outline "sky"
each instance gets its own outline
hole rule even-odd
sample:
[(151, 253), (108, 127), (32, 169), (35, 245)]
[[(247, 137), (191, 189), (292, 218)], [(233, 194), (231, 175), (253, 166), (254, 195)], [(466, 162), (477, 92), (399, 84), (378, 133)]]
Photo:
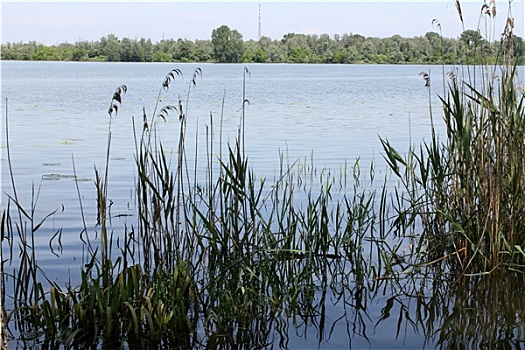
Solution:
[[(48, 45), (66, 42), (95, 41), (108, 34), (135, 39), (148, 38), (155, 42), (165, 39), (210, 39), (212, 30), (224, 24), (240, 32), (245, 40), (257, 40), (259, 28), (259, 6), (261, 15), (261, 35), (280, 40), (287, 33), (320, 34), (359, 34), (369, 37), (389, 37), (396, 34), (406, 37), (421, 36), (430, 31), (440, 32), (433, 19), (440, 23), (442, 32), (445, 37), (457, 38), (463, 30), (454, 1), (422, 1), (406, 0), (401, 2), (387, 1), (339, 1), (335, 2), (297, 1), (235, 1), (231, 2), (215, 1), (172, 1), (152, 2), (124, 1), (112, 2), (88, 1), (57, 1), (53, 2), (2, 0), (2, 43), (35, 41)], [(481, 29), (482, 34), (491, 33), (497, 39), (503, 30), (508, 13), (508, 1), (496, 1), (497, 14), (495, 22), (486, 23), (487, 16), (482, 16), (481, 26), (479, 20), (482, 0), (460, 0), (466, 29)], [(524, 0), (513, 0), (512, 12), (515, 22), (515, 34), (524, 37)]]

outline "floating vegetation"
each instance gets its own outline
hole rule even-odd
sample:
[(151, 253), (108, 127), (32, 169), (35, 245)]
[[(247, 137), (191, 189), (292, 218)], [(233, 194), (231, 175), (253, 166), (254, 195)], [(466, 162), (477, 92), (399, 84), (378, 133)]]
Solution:
[(75, 175), (70, 175), (62, 174), (53, 173), (49, 174), (46, 174), (42, 175), (42, 180), (49, 181), (57, 181), (63, 179), (74, 179), (76, 178)]
[(61, 144), (66, 145), (67, 145), (81, 141), (83, 140), (79, 138), (66, 138), (61, 140)]

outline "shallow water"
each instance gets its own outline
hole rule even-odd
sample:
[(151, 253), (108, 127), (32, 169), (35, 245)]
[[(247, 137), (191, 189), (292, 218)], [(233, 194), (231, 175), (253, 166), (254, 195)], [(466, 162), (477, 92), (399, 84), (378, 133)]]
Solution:
[[(161, 92), (161, 104), (177, 104), (179, 96), (185, 102), (191, 77), (196, 67), (202, 68), (202, 77), (197, 79), (197, 86), (191, 90), (187, 110), (189, 160), (197, 137), (200, 156), (205, 154), (206, 126), (210, 127), (210, 113), (218, 144), (223, 96), (224, 100), (222, 143), (234, 141), (241, 114), (243, 65), (211, 64), (165, 64), (46, 62), (2, 62), (2, 91), (4, 110), (7, 98), (9, 125), (9, 137), (14, 176), (22, 203), (30, 206), (32, 185), (40, 192), (37, 209), (41, 216), (58, 209), (51, 228), (63, 228), (63, 245), (74, 246), (82, 227), (79, 217), (80, 205), (73, 175), (75, 169), (87, 222), (94, 223), (95, 208), (94, 167), (104, 172), (109, 118), (107, 112), (113, 93), (118, 86), (125, 84), (129, 88), (118, 114), (112, 122), (109, 198), (113, 201), (112, 215), (120, 215), (120, 222), (129, 224), (129, 214), (133, 214), (134, 194), (134, 146), (132, 117), (141, 126), (143, 106), (148, 116), (152, 115), (157, 95), (165, 76), (171, 69), (178, 68), (185, 74), (167, 93)], [(250, 163), (257, 175), (273, 177), (279, 167), (279, 156), (281, 152), (290, 164), (299, 159), (313, 162), (317, 168), (327, 167), (336, 171), (360, 158), (364, 165), (372, 160), (381, 163), (379, 136), (387, 138), (404, 149), (410, 137), (415, 141), (429, 135), (428, 96), (423, 80), (418, 74), (422, 71), (438, 72), (438, 67), (421, 66), (321, 65), (246, 65), (250, 73), (246, 80), (246, 148)], [(179, 123), (175, 112), (159, 129), (163, 142), (176, 161), (176, 147)], [(5, 137), (2, 147), (2, 187), (5, 191), (11, 187), (8, 172)], [(41, 261), (50, 268), (63, 266), (64, 258), (51, 258)], [(43, 239), (42, 245), (47, 245), (47, 239)]]
[[(190, 91), (187, 109), (188, 133), (188, 158), (192, 159), (196, 142), (199, 156), (206, 154), (206, 129), (210, 132), (213, 123), (216, 156), (220, 156), (218, 142), (222, 119), (222, 141), (234, 141), (241, 116), (243, 65), (203, 64), (160, 64), (33, 62), (2, 62), (2, 105), (8, 114), (9, 140), (14, 176), (20, 202), (29, 207), (37, 198), (36, 213), (41, 218), (53, 211), (58, 210), (39, 231), (37, 243), (39, 265), (52, 280), (64, 283), (70, 278), (75, 281), (82, 256), (80, 234), (82, 230), (81, 207), (85, 215), (89, 231), (96, 231), (96, 193), (94, 183), (94, 168), (104, 171), (109, 120), (107, 110), (116, 87), (125, 84), (128, 89), (117, 115), (112, 121), (109, 191), (113, 229), (134, 225), (135, 182), (133, 124), (142, 125), (143, 106), (149, 117), (153, 113), (157, 96), (165, 75), (173, 68), (181, 69), (185, 76), (161, 94), (161, 104), (177, 104), (179, 97), (185, 102), (192, 73), (198, 67), (202, 69), (202, 76)], [(280, 153), (291, 164), (298, 159), (304, 163), (337, 171), (359, 158), (364, 169), (373, 161), (379, 178), (385, 174), (379, 135), (401, 149), (430, 136), (428, 93), (420, 72), (431, 72), (434, 121), (440, 125), (438, 98), (434, 94), (442, 92), (441, 67), (434, 66), (246, 64), (250, 73), (246, 78), (246, 148), (249, 161), (258, 176), (272, 178), (278, 173)], [(293, 348), (409, 348), (434, 347), (440, 339), (406, 319), (416, 317), (419, 310), (405, 306), (422, 301), (411, 291), (385, 283), (384, 291), (371, 293), (361, 326), (350, 326), (360, 313), (336, 299), (332, 290), (325, 300), (321, 289), (316, 294), (325, 308), (326, 328), (290, 323), (289, 346)], [(179, 126), (178, 115), (174, 114), (159, 126), (159, 135), (175, 164)], [(8, 171), (6, 137), (2, 138), (2, 175), (3, 203), (12, 188)], [(429, 281), (421, 284), (423, 302), (431, 297), (433, 288)], [(61, 240), (51, 242), (55, 255), (49, 248), (49, 239), (60, 227), (62, 231)], [(429, 317), (421, 322), (432, 328), (441, 323)], [(202, 172), (205, 166), (203, 162), (197, 165)]]

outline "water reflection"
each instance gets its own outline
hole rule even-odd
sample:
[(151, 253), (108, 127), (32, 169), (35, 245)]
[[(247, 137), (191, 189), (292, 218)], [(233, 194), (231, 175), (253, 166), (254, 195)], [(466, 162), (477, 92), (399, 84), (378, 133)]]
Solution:
[[(388, 246), (386, 239), (389, 233), (384, 220), (374, 226), (375, 216), (369, 213), (368, 191), (360, 192), (353, 188), (354, 198), (349, 195), (332, 207), (331, 200), (340, 194), (328, 190), (323, 194), (324, 181), (307, 188), (293, 200), (288, 197), (304, 188), (302, 184), (279, 191), (272, 186), (276, 201), (250, 206), (261, 198), (251, 185), (238, 189), (239, 180), (229, 171), (229, 177), (218, 182), (224, 196), (234, 204), (218, 214), (212, 210), (213, 198), (203, 204), (198, 201), (190, 209), (202, 211), (189, 221), (190, 229), (184, 230), (184, 243), (176, 253), (182, 256), (181, 261), (190, 265), (191, 274), (184, 275), (197, 285), (195, 295), (184, 305), (182, 317), (186, 323), (164, 333), (151, 329), (138, 329), (133, 333), (122, 325), (116, 325), (119, 335), (93, 347), (114, 348), (125, 342), (127, 348), (333, 348), (422, 348), (426, 347), (459, 348), (519, 348), (524, 346), (524, 277), (521, 273), (507, 272), (473, 276), (455, 276), (446, 271), (456, 271), (441, 260), (439, 264), (411, 266), (398, 255), (399, 245)], [(12, 338), (30, 340), (34, 346), (49, 348), (67, 347), (69, 337), (59, 338), (65, 334), (73, 336), (77, 330), (61, 329), (64, 333), (37, 344), (29, 316), (15, 321)], [(147, 259), (151, 252), (147, 240), (126, 236), (123, 245), (124, 264)], [(66, 170), (58, 169), (43, 176), (46, 183), (63, 183), (71, 176)], [(167, 209), (164, 223), (168, 234), (176, 232), (174, 242), (178, 243), (179, 223)], [(147, 212), (155, 213), (155, 223), (162, 219), (157, 207), (147, 208), (152, 202), (148, 196), (143, 202)], [(37, 275), (43, 270), (33, 257), (27, 276)], [(151, 267), (162, 265), (162, 255), (151, 255)], [(316, 140), (303, 140), (305, 132), (297, 132), (303, 146), (309, 148)], [(23, 235), (26, 252), (34, 252), (37, 242), (28, 243)], [(129, 191), (120, 191), (125, 203), (133, 202)], [(17, 274), (14, 267), (12, 275), (1, 275), (10, 284)], [(320, 119), (312, 119), (305, 130), (310, 131)], [(127, 207), (114, 216), (115, 221), (129, 211)], [(161, 243), (159, 252), (174, 252)], [(244, 162), (236, 162), (230, 169), (238, 170)], [(120, 312), (132, 309), (136, 305), (127, 304)], [(149, 237), (159, 237), (156, 226)], [(46, 164), (61, 164), (58, 160), (46, 160)], [(290, 118), (303, 125), (305, 118)], [(205, 199), (205, 191), (192, 198)], [(282, 128), (281, 121), (267, 124)], [(128, 179), (130, 172), (122, 171), (122, 178)], [(371, 248), (363, 249), (367, 236)], [(118, 324), (119, 320), (108, 319), (107, 324)], [(167, 204), (175, 196), (165, 195)], [(327, 130), (317, 136), (326, 139)], [(312, 196), (318, 189), (324, 196)], [(29, 347), (28, 343), (19, 342), (20, 347)], [(266, 154), (265, 147), (254, 147)], [(303, 204), (294, 208), (297, 199)], [(370, 238), (371, 231), (380, 237)], [(347, 148), (342, 146), (340, 151), (346, 154)], [(111, 158), (113, 163), (124, 158)], [(157, 337), (140, 336), (154, 333)], [(343, 131), (340, 138), (349, 138)], [(133, 256), (125, 261), (126, 253)], [(17, 238), (13, 234), (10, 244)], [(80, 329), (89, 334), (92, 330)], [(360, 144), (359, 140), (349, 148)], [(327, 153), (325, 160), (333, 156)], [(120, 249), (117, 237), (116, 249)]]
[(349, 285), (335, 284), (328, 278), (320, 281), (314, 294), (303, 292), (297, 302), (289, 307), (286, 313), (268, 323), (274, 325), (274, 334), (280, 340), (271, 344), (287, 348), (377, 348), (442, 348), (446, 349), (477, 348), (520, 349), (525, 346), (525, 282), (523, 273), (504, 271), (488, 275), (453, 277), (445, 277), (430, 270), (426, 276), (414, 276), (410, 278), (374, 281), (365, 285), (353, 284)]
[[(289, 279), (287, 284), (265, 282), (254, 278), (254, 287), (246, 290), (256, 295), (247, 295), (241, 290), (236, 290), (237, 295), (228, 294), (233, 290), (216, 291), (216, 295), (202, 295), (198, 297), (201, 303), (190, 324), (166, 337), (155, 339), (129, 338), (126, 346), (131, 349), (148, 348), (199, 348), (222, 349), (311, 348), (442, 348), (447, 349), (480, 348), (516, 349), (525, 347), (525, 274), (513, 271), (494, 271), (490, 274), (468, 275), (459, 276), (447, 274), (445, 265), (427, 266), (416, 273), (389, 278), (375, 278), (366, 274), (358, 278), (354, 262), (342, 257), (299, 256), (272, 262), (279, 279)], [(15, 326), (10, 335), (19, 340), (10, 342), (10, 348), (64, 348), (63, 339), (34, 339), (35, 335), (29, 326), (24, 332), (17, 334), (22, 328)], [(121, 340), (115, 339), (116, 343), (98, 344), (96, 348), (115, 348)]]
[[(436, 322), (435, 331), (436, 343), (443, 348), (496, 348), (500, 349), (521, 348), (525, 346), (525, 282), (523, 273), (511, 272), (501, 272), (483, 276), (463, 277), (451, 284), (442, 282), (435, 288), (442, 291), (438, 300), (432, 300), (426, 306), (430, 313), (441, 314), (441, 319)], [(426, 332), (427, 337), (431, 337), (430, 332)]]

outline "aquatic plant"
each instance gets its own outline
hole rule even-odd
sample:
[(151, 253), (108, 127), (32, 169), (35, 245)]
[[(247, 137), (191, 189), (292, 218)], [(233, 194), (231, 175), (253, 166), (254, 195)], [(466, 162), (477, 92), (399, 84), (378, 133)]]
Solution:
[[(245, 113), (248, 104), (245, 83), (250, 71), (243, 70), (243, 98), (238, 133), (233, 145), (227, 144), (226, 155), (222, 155), (222, 135), (215, 137), (214, 116), (210, 115), (206, 144), (208, 152), (201, 157), (207, 166), (204, 173), (197, 172), (199, 157), (189, 162), (186, 150), (189, 97), (203, 71), (195, 70), (189, 83), (186, 100), (161, 106), (160, 101), (167, 101), (176, 79), (183, 78), (179, 69), (170, 70), (163, 82), (150, 117), (144, 108), (141, 124), (134, 122), (136, 178), (136, 227), (125, 228), (124, 232), (114, 232), (108, 219), (108, 186), (112, 120), (120, 109), (127, 86), (117, 88), (110, 102), (105, 168), (103, 176), (95, 169), (99, 238), (89, 235), (85, 225), (80, 237), (85, 249), (79, 284), (70, 283), (65, 287), (38, 274), (36, 249), (31, 241), (38, 226), (27, 232), (24, 220), (34, 221), (15, 197), (9, 199), (22, 219), (18, 225), (27, 258), (9, 260), (20, 264), (11, 276), (16, 291), (14, 305), (8, 317), (14, 321), (16, 338), (20, 340), (43, 340), (48, 346), (124, 346), (193, 348), (197, 346), (217, 347), (235, 343), (251, 348), (268, 346), (275, 335), (275, 328), (288, 329), (286, 319), (299, 316), (307, 323), (320, 312), (313, 305), (319, 280), (327, 287), (332, 275), (347, 279), (345, 270), (349, 265), (355, 274), (352, 284), (362, 285), (366, 282), (372, 261), (364, 255), (365, 238), (377, 220), (374, 205), (375, 189), (362, 185), (358, 162), (354, 167), (354, 185), (348, 193), (346, 181), (339, 180), (329, 171), (303, 166), (299, 172), (281, 156), (280, 173), (271, 187), (266, 179), (258, 179), (249, 166), (244, 144)], [(179, 122), (177, 156), (174, 170), (157, 131), (175, 113)], [(13, 243), (11, 211), (9, 206), (3, 216), (3, 230)], [(284, 330), (278, 343), (286, 348), (287, 336)], [(219, 157), (214, 153), (219, 138)], [(374, 273), (382, 273), (380, 266)]]
[[(427, 248), (429, 262), (448, 255), (453, 271), (474, 273), (490, 271), (501, 265), (514, 266), (523, 265), (523, 255), (519, 253), (525, 240), (525, 124), (524, 95), (519, 83), (516, 66), (508, 46), (514, 35), (510, 18), (500, 41), (500, 60), (497, 65), (467, 66), (449, 73), (448, 91), (441, 97), (445, 135), (438, 135), (432, 126), (431, 140), (409, 150), (405, 158), (386, 140), (382, 140), (386, 160), (406, 191), (395, 201), (400, 204), (396, 210), (402, 214), (396, 222), (400, 230), (405, 230), (417, 221), (422, 227), (418, 249)], [(496, 13), (492, 3), (483, 5), (482, 16), (488, 16), (491, 21)], [(430, 87), (430, 77), (426, 75), (425, 85)], [(457, 0), (458, 11), (462, 20), (460, 4)], [(465, 50), (474, 50), (473, 46)], [(461, 79), (466, 74), (467, 80)]]
[[(345, 322), (350, 343), (354, 334), (371, 344), (371, 335), (381, 324), (398, 314), (396, 339), (409, 329), (424, 336), (425, 341), (448, 347), (456, 344), (523, 346), (523, 303), (513, 302), (514, 314), (503, 310), (497, 280), (510, 278), (513, 286), (522, 282), (524, 260), (525, 156), (523, 94), (516, 85), (515, 68), (507, 54), (502, 54), (502, 66), (495, 70), (488, 65), (481, 68), (483, 80), (462, 79), (457, 74), (451, 75), (448, 89), (442, 97), (445, 134), (440, 134), (430, 109), (431, 139), (403, 155), (386, 140), (382, 140), (385, 159), (398, 185), (393, 187), (388, 178), (376, 180), (374, 164), (365, 174), (357, 160), (350, 170), (346, 163), (340, 174), (280, 156), (279, 171), (274, 179), (260, 178), (251, 170), (244, 139), (248, 100), (245, 82), (250, 72), (244, 67), (241, 113), (235, 142), (222, 145), (223, 114), (219, 115), (219, 136), (216, 132), (217, 117), (210, 114), (204, 141), (195, 136), (195, 144), (205, 142), (206, 154), (187, 153), (190, 93), (202, 75), (200, 68), (193, 72), (185, 98), (167, 104), (183, 75), (181, 69), (170, 70), (162, 82), (151, 116), (144, 107), (141, 121), (134, 121), (136, 185), (136, 225), (115, 232), (108, 217), (108, 195), (112, 121), (123, 102), (126, 86), (117, 87), (110, 104), (104, 175), (95, 170), (99, 235), (89, 235), (82, 213), (84, 230), (79, 234), (84, 248), (79, 280), (64, 284), (49, 280), (39, 267), (35, 235), (53, 212), (39, 219), (35, 214), (39, 191), (32, 188), (33, 197), (28, 210), (20, 201), (11, 171), (13, 194), (9, 196), (1, 221), (2, 254), (6, 246), (9, 256), (2, 256), (2, 303), (6, 299), (5, 282), (12, 283), (12, 295), (7, 295), (10, 336), (18, 341), (50, 347), (165, 348), (243, 348), (288, 347), (291, 331), (316, 331), (318, 345), (332, 336), (339, 321)], [(176, 162), (172, 163), (158, 131), (174, 114), (180, 123), (170, 137), (176, 138)], [(326, 308), (329, 298), (342, 303), (343, 314), (329, 324)], [(379, 315), (373, 315), (369, 307), (372, 301), (384, 303)], [(481, 309), (484, 301), (492, 303), (485, 314), (473, 312), (472, 304)], [(430, 98), (431, 76), (423, 74)], [(14, 266), (11, 273), (4, 270), (5, 261)], [(9, 142), (7, 138), (8, 165), (11, 169)], [(495, 72), (501, 72), (497, 80), (491, 79)], [(50, 240), (62, 235), (58, 229)], [(203, 161), (205, 172), (197, 171)], [(513, 37), (510, 28), (505, 38)]]

